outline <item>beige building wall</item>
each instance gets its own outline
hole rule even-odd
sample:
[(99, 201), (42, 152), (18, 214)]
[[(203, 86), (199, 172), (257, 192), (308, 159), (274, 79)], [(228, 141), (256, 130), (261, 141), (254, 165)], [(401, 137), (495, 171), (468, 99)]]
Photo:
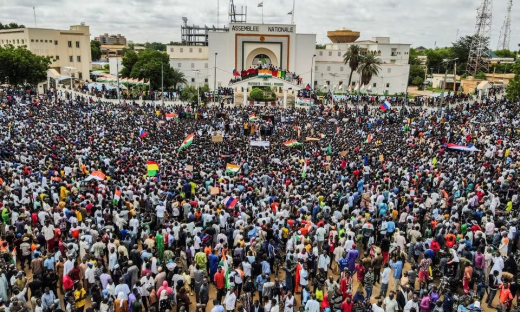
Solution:
[(68, 76), (69, 73), (66, 67), (74, 67), (73, 73), (75, 77), (81, 80), (88, 80), (91, 67), (91, 60), (90, 39), (89, 26), (83, 25), (72, 25), (69, 30), (60, 30), (37, 28), (26, 28), (20, 29), (0, 30), (0, 46), (11, 44), (16, 47), (25, 45), (27, 49), (36, 54), (42, 56), (49, 56), (53, 59), (50, 68), (54, 69), (62, 75)]
[(170, 59), (208, 59), (208, 46), (181, 46), (167, 45), (166, 51)]

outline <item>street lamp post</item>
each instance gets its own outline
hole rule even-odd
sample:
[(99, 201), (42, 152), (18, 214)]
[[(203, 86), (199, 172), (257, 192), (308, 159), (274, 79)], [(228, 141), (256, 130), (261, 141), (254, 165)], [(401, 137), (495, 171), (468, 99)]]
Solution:
[(216, 78), (217, 80), (216, 73), (216, 69), (217, 57), (218, 53), (216, 52), (215, 51), (215, 56), (214, 73), (214, 93), (213, 97), (214, 101), (214, 104), (216, 104), (217, 93), (216, 84)]
[(164, 78), (163, 73), (163, 63), (161, 60), (161, 99), (163, 109), (164, 107), (164, 86), (163, 82)]
[[(443, 111), (442, 109), (445, 102), (445, 99), (444, 94), (446, 86), (447, 78), (447, 73), (448, 69), (447, 67), (449, 62), (458, 60), (458, 58), (454, 58), (456, 59), (444, 59), (443, 62), (446, 63), (446, 67), (443, 84), (441, 95), (441, 104), (440, 102), (441, 117), (442, 119)], [(455, 82), (455, 79), (454, 80)]]
[(121, 104), (120, 100), (120, 96), (119, 81), (119, 58), (116, 62), (116, 67), (117, 83), (117, 96), (119, 106)]
[(314, 59), (316, 56), (316, 54), (314, 54), (311, 61), (311, 73), (310, 90), (310, 105), (312, 105), (312, 92), (314, 84), (313, 79), (313, 73), (314, 63)]
[(197, 91), (197, 102), (199, 108), (200, 106), (200, 100), (199, 87), (198, 76), (199, 70), (194, 70), (196, 76), (195, 81), (196, 79)]

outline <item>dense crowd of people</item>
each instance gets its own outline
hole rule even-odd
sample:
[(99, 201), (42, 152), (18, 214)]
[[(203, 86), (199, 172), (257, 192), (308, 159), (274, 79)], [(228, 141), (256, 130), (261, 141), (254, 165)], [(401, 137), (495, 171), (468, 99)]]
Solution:
[(252, 312), (362, 312), (450, 312), (467, 309), (511, 308), (520, 291), (517, 281), (520, 243), (518, 230), (519, 105), (502, 100), (459, 104), (440, 111), (429, 108), (395, 106), (383, 112), (376, 107), (320, 106), (310, 110), (248, 107), (196, 108), (178, 106), (155, 110), (154, 106), (92, 102), (85, 98), (53, 94), (39, 103), (24, 100), (15, 92), (2, 98), (0, 132), (0, 233), (0, 311), (94, 311), (139, 312), (143, 311)]

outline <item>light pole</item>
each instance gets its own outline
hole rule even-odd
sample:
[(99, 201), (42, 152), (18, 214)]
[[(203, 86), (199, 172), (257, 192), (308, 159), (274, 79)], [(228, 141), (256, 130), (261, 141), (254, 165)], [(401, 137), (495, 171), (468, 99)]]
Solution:
[(194, 70), (196, 76), (195, 81), (196, 79), (197, 91), (197, 102), (199, 108), (200, 106), (200, 100), (199, 87), (198, 76), (199, 70)]
[(216, 74), (216, 70), (217, 56), (218, 54), (219, 53), (215, 52), (215, 56), (214, 73), (214, 92), (213, 98), (214, 100), (214, 104), (216, 104), (217, 93), (216, 84), (216, 78), (217, 80)]
[(310, 105), (312, 105), (312, 92), (314, 84), (313, 79), (313, 73), (314, 63), (314, 59), (316, 56), (316, 54), (314, 54), (311, 61), (311, 73), (310, 90)]
[(161, 60), (161, 96), (162, 106), (164, 109), (164, 86), (163, 82), (164, 78), (163, 73), (163, 63)]
[(443, 110), (442, 110), (445, 100), (444, 94), (447, 80), (447, 75), (448, 67), (447, 67), (449, 62), (458, 60), (458, 58), (454, 58), (456, 59), (444, 59), (443, 62), (446, 63), (446, 67), (443, 84), (441, 95), (441, 104), (440, 102), (441, 118), (443, 113)]
[(70, 80), (71, 97), (71, 101), (72, 100), (73, 84), (73, 82), (72, 71), (76, 69), (73, 67), (65, 67), (64, 69), (68, 71), (69, 72)]
[(119, 59), (117, 59), (116, 63), (116, 67), (117, 83), (117, 96), (119, 106), (121, 104), (120, 100), (120, 96), (119, 81)]

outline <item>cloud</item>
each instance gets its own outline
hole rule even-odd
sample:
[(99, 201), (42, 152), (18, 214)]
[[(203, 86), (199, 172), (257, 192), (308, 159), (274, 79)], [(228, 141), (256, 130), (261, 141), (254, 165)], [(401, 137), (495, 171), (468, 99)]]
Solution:
[[(351, 0), (297, 0), (294, 19), (299, 33), (316, 33), (318, 43), (328, 43), (326, 32), (344, 27), (361, 32), (361, 39), (368, 39), (374, 36), (390, 36), (393, 42), (410, 43), (414, 46), (445, 46), (456, 40), (457, 31), (460, 36), (469, 35), (474, 32), (477, 7), (479, 3), (472, 0), (372, 0), (357, 1)], [(187, 16), (189, 25), (210, 26), (217, 24), (217, 0), (117, 0), (113, 1), (91, 0), (80, 3), (69, 0), (0, 0), (0, 22), (5, 23), (14, 22), (31, 27), (35, 26), (32, 7), (36, 7), (37, 21), (38, 27), (66, 29), (71, 25), (83, 22), (91, 26), (92, 38), (102, 33), (121, 34), (136, 42), (157, 41), (161, 42), (180, 41), (182, 17)], [(286, 13), (292, 10), (293, 0), (264, 0), (264, 23), (290, 24), (291, 16)], [(507, 1), (494, 1), (491, 39), (491, 48), (496, 48), (499, 34), (506, 12)], [(238, 11), (247, 5), (247, 20), (251, 23), (261, 23), (262, 9), (257, 7), (258, 0), (234, 0)], [(220, 0), (220, 27), (228, 23), (229, 0)], [(520, 33), (512, 31), (510, 49), (517, 49), (520, 42)], [(511, 28), (516, 29), (520, 16), (520, 11), (513, 7)]]

